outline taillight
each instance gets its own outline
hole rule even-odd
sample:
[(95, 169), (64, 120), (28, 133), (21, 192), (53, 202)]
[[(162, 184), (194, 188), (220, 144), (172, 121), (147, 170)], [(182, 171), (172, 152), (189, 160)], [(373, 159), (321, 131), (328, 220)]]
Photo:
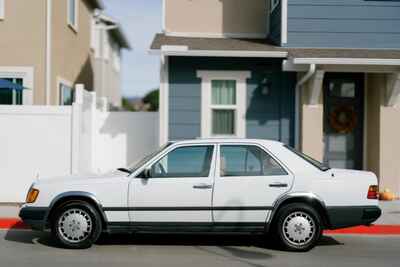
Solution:
[(370, 185), (369, 188), (367, 196), (368, 199), (378, 199), (379, 195), (378, 196), (379, 192), (379, 187), (376, 185)]

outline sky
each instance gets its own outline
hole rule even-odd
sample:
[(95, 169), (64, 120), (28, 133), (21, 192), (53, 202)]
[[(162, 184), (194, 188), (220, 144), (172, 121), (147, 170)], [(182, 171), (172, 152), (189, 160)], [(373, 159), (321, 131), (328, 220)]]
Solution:
[(160, 60), (158, 56), (150, 55), (148, 53), (149, 48), (155, 34), (161, 32), (162, 18), (162, 0), (103, 0), (105, 7), (104, 13), (118, 20), (122, 25), (123, 29), (134, 49), (130, 51), (124, 50), (122, 60), (122, 89), (123, 95), (128, 97), (137, 96), (142, 96), (151, 89), (159, 87), (159, 62)]

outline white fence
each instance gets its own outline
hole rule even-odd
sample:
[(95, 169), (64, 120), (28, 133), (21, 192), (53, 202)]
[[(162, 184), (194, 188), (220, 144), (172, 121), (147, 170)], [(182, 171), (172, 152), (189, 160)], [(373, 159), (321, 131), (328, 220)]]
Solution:
[(97, 101), (95, 93), (86, 92), (81, 85), (76, 87), (76, 102), (71, 106), (0, 106), (0, 183), (0, 202), (23, 202), (27, 191), (31, 183), (38, 177), (51, 177), (79, 173), (105, 172), (119, 167), (123, 167), (137, 160), (158, 147), (158, 113), (114, 112), (107, 112), (105, 100)]

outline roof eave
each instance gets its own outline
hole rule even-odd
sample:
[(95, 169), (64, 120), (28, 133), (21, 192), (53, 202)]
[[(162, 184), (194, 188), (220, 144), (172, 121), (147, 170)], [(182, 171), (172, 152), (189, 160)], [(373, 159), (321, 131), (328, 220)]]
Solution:
[(188, 56), (197, 57), (195, 56), (202, 57), (200, 56), (209, 57), (249, 57), (272, 58), (285, 58), (288, 56), (288, 52), (284, 51), (255, 51), (233, 50), (191, 50), (184, 46), (180, 47), (173, 47), (176, 49), (163, 49), (163, 47), (160, 49), (150, 49), (148, 53), (153, 55), (174, 56)]
[(89, 0), (89, 2), (94, 6), (92, 7), (102, 10), (106, 9), (105, 8), (105, 4), (104, 6), (103, 0)]
[(117, 24), (118, 27), (115, 29), (111, 31), (115, 33), (115, 35), (114, 35), (121, 47), (131, 51), (132, 47), (129, 41), (120, 24)]
[(393, 59), (371, 58), (320, 58), (314, 57), (316, 58), (293, 58), (292, 61), (295, 64), (309, 64), (332, 65), (377, 65), (396, 66), (400, 66), (400, 59)]

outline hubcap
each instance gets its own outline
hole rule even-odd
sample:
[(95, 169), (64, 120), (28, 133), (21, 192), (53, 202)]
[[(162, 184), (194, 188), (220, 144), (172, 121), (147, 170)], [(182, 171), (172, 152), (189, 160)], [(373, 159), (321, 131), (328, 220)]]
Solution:
[(311, 241), (315, 234), (316, 229), (315, 228), (315, 223), (312, 217), (306, 213), (297, 211), (290, 214), (285, 218), (282, 228), (283, 233), (285, 238), (289, 243), (293, 245), (300, 246), (305, 245)]
[(74, 243), (82, 242), (88, 238), (92, 230), (93, 225), (92, 220), (89, 214), (85, 211), (81, 209), (75, 209), (70, 209), (64, 212), (60, 218), (58, 222), (58, 231), (62, 238), (69, 242)]

